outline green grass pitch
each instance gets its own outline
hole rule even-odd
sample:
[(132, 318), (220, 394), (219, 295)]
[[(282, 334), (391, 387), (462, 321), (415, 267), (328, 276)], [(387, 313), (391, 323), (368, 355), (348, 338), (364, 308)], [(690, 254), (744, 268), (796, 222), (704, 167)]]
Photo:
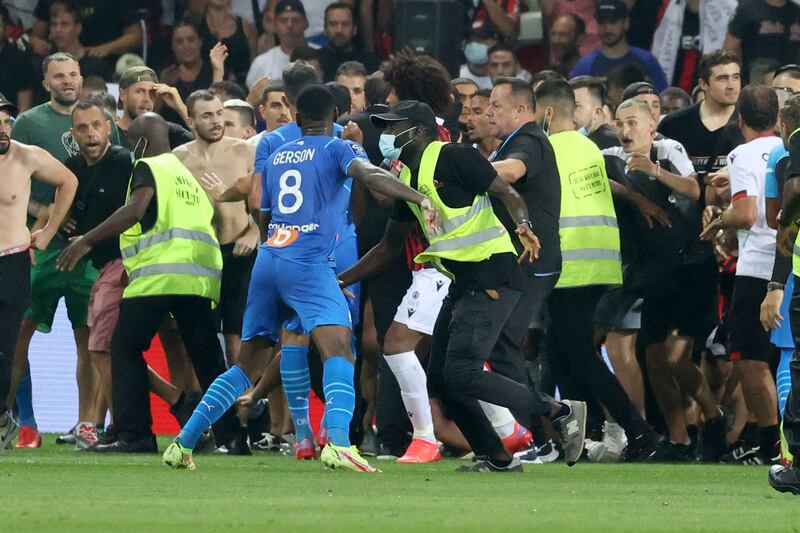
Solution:
[[(201, 454), (196, 457), (198, 471), (173, 471), (162, 466), (159, 455), (100, 456), (53, 444), (54, 437), (46, 434), (44, 447), (38, 450), (13, 450), (0, 456), (0, 483), (3, 531), (284, 531), (347, 532), (432, 531), (800, 531), (800, 499), (773, 491), (767, 484), (767, 467), (736, 467), (720, 465), (600, 465), (581, 463), (570, 469), (562, 464), (526, 466), (525, 474), (461, 474), (453, 471), (461, 462), (449, 459), (432, 465), (399, 465), (383, 461), (371, 461), (384, 472), (376, 475), (326, 471), (319, 462), (299, 462), (278, 455), (258, 453), (251, 457), (224, 457)], [(161, 438), (158, 443), (162, 451), (169, 440)]]

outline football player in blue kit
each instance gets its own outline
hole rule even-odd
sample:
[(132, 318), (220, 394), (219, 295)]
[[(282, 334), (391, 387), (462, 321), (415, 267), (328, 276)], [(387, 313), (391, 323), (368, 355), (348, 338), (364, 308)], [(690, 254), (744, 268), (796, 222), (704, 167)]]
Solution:
[[(304, 331), (309, 332), (323, 359), (323, 383), (327, 413), (328, 442), (320, 457), (326, 466), (361, 472), (376, 472), (349, 443), (349, 427), (355, 400), (351, 343), (351, 320), (348, 306), (335, 274), (334, 248), (338, 232), (347, 217), (350, 197), (349, 184), (352, 177), (379, 194), (419, 204), (425, 211), (427, 220), (433, 231), (438, 229), (439, 216), (429, 199), (403, 184), (389, 173), (369, 163), (360, 145), (331, 136), (334, 113), (333, 98), (324, 86), (312, 85), (304, 89), (297, 98), (297, 120), (303, 135), (299, 140), (285, 144), (273, 154), (267, 164), (262, 210), (270, 212), (268, 238), (259, 250), (250, 285), (242, 335), (243, 344), (238, 362), (214, 381), (182, 431), (163, 455), (164, 464), (176, 468), (195, 469), (191, 451), (202, 432), (232, 406), (238, 396), (252, 385), (263, 366), (262, 357), (271, 355), (284, 320), (296, 312)], [(307, 364), (294, 369), (293, 379), (309, 381)]]

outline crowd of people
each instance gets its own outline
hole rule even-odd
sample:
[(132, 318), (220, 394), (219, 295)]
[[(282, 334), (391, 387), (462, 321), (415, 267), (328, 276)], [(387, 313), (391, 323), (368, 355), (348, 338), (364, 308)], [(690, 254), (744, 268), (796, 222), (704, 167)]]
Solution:
[[(710, 462), (773, 466), (769, 479), (777, 489), (800, 492), (800, 472), (789, 465), (800, 450), (800, 409), (791, 390), (795, 345), (789, 324), (800, 319), (792, 299), (798, 190), (793, 134), (800, 130), (800, 7), (786, 0), (742, 0), (728, 4), (725, 37), (713, 48), (703, 0), (655, 2), (659, 17), (648, 19), (647, 0), (540, 0), (547, 38), (539, 61), (517, 42), (521, 5), (512, 0), (481, 0), (465, 9), (464, 63), (453, 73), (431, 56), (407, 49), (391, 52), (391, 2), (259, 1), (120, 2), (41, 0), (0, 5), (0, 169), (7, 180), (0, 197), (0, 309), (2, 313), (0, 450), (39, 447), (27, 351), (35, 332), (48, 333), (62, 298), (74, 332), (79, 400), (77, 425), (56, 441), (92, 452), (157, 452), (147, 394), (163, 397), (183, 429), (162, 457), (168, 466), (194, 469), (193, 452), (206, 448), (236, 456), (269, 450), (361, 472), (376, 471), (364, 456), (414, 463), (438, 461), (442, 454), (469, 459), (460, 470), (502, 472), (556, 460)], [(158, 333), (170, 375), (149, 368), (142, 355)], [(322, 399), (326, 410), (316, 435), (310, 426), (309, 397)]]

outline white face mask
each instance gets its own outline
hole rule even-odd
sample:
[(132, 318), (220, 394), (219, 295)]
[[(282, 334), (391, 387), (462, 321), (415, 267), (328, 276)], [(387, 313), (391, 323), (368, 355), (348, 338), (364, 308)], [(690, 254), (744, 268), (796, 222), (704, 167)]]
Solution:
[(395, 147), (396, 138), (404, 134), (405, 133), (414, 129), (413, 125), (412, 127), (396, 135), (384, 133), (380, 135), (379, 142), (379, 148), (383, 156), (388, 160), (393, 162), (399, 159), (402, 149), (411, 142), (414, 140), (410, 139), (400, 147)]

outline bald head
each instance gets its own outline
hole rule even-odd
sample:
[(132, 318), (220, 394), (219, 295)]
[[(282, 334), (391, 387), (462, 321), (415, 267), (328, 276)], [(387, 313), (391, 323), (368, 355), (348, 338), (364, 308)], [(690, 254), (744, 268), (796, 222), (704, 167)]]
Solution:
[(157, 114), (152, 112), (148, 112), (142, 114), (132, 121), (127, 133), (128, 141), (134, 154), (138, 158), (159, 155), (170, 151), (169, 140), (169, 128), (167, 123), (164, 118)]

